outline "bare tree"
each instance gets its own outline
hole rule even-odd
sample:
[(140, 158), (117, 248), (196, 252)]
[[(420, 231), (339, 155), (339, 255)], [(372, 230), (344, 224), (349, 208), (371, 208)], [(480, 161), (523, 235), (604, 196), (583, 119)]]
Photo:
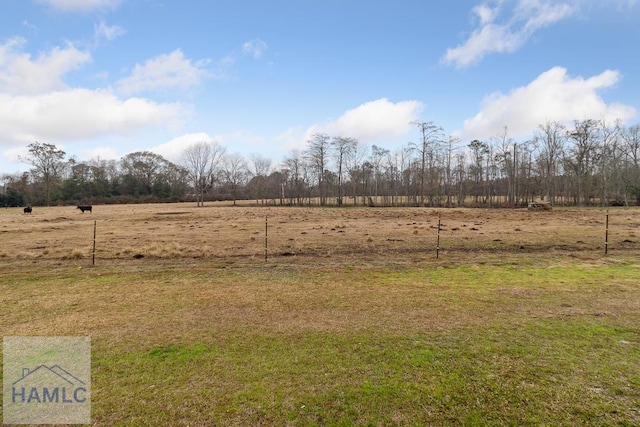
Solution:
[(618, 152), (617, 147), (620, 130), (620, 123), (618, 120), (612, 125), (607, 124), (605, 120), (602, 120), (598, 123), (599, 127), (600, 139), (602, 144), (599, 169), (600, 185), (600, 202), (601, 206), (607, 206), (609, 203), (609, 197), (612, 190), (612, 185), (616, 182), (611, 178), (618, 172), (617, 157)]
[(35, 142), (28, 145), (28, 153), (22, 160), (34, 167), (33, 173), (42, 179), (45, 190), (45, 202), (48, 207), (51, 201), (51, 193), (53, 188), (53, 184), (58, 180), (65, 166), (64, 159), (66, 153), (52, 144)]
[(404, 192), (403, 180), (404, 172), (407, 167), (408, 160), (410, 155), (410, 150), (406, 149), (406, 147), (401, 147), (388, 155), (386, 158), (388, 175), (387, 178), (390, 189), (391, 201), (390, 205), (396, 207), (402, 204), (402, 197), (406, 195)]
[(518, 170), (517, 174), (519, 183), (517, 188), (518, 192), (518, 197), (524, 202), (533, 201), (536, 188), (534, 184), (536, 181), (535, 179), (534, 154), (536, 147), (534, 140), (528, 140), (518, 144), (518, 152), (520, 160), (518, 162)]
[(471, 151), (471, 161), (469, 175), (474, 184), (474, 201), (479, 204), (481, 195), (486, 194), (484, 191), (484, 183), (483, 179), (485, 158), (490, 157), (490, 150), (487, 143), (477, 140), (470, 141), (469, 147)]
[(572, 144), (569, 150), (570, 156), (565, 156), (565, 163), (568, 167), (575, 175), (575, 198), (577, 206), (584, 206), (589, 204), (592, 187), (591, 179), (599, 159), (598, 144), (599, 129), (597, 121), (590, 119), (580, 121), (575, 121), (574, 128), (568, 132), (568, 137)]
[(431, 181), (434, 179), (432, 170), (427, 166), (433, 166), (437, 146), (442, 140), (443, 129), (430, 121), (428, 122), (415, 121), (410, 123), (418, 127), (421, 134), (421, 141), (419, 144), (413, 143), (411, 144), (419, 154), (420, 169), (419, 170), (419, 196), (420, 198), (419, 205), (424, 207), (425, 193), (425, 182), (427, 178), (427, 172), (429, 172)]
[(187, 171), (189, 179), (194, 188), (196, 195), (197, 206), (204, 206), (204, 195), (209, 185), (213, 184), (219, 167), (226, 150), (216, 142), (205, 142), (201, 141), (193, 143), (186, 147), (182, 153), (182, 165)]
[(168, 163), (165, 168), (161, 176), (163, 185), (166, 185), (165, 193), (162, 197), (169, 198), (172, 200), (177, 200), (184, 194), (188, 192), (190, 182), (188, 172), (184, 167), (172, 163)]
[(248, 172), (251, 178), (247, 186), (251, 193), (251, 197), (255, 199), (257, 204), (258, 199), (262, 199), (262, 203), (264, 204), (265, 193), (267, 186), (268, 178), (272, 170), (272, 164), (271, 160), (258, 154), (250, 154), (249, 159)]
[(350, 197), (354, 200), (354, 204), (358, 204), (358, 193), (361, 193), (362, 199), (362, 205), (366, 204), (365, 189), (365, 177), (363, 173), (363, 166), (369, 154), (370, 150), (368, 145), (357, 140), (356, 143), (346, 159), (346, 165), (348, 172), (351, 190), (351, 194)]
[(338, 195), (337, 202), (338, 206), (343, 206), (343, 186), (344, 170), (345, 163), (348, 157), (355, 149), (358, 143), (356, 139), (349, 137), (337, 137), (332, 140), (331, 145), (334, 151), (335, 158), (338, 169), (337, 173), (338, 181)]
[(561, 161), (564, 154), (566, 138), (566, 130), (564, 126), (558, 122), (554, 121), (548, 121), (543, 125), (539, 125), (539, 129), (534, 133), (534, 140), (538, 147), (539, 151), (537, 159), (538, 169), (538, 173), (543, 185), (543, 190), (550, 205), (556, 205), (556, 200), (558, 180), (561, 174)]
[[(622, 178), (625, 185), (625, 199), (627, 192), (635, 197), (636, 204), (640, 206), (640, 125), (636, 125), (626, 129), (622, 132), (623, 148), (623, 155), (625, 159), (625, 168)], [(625, 204), (629, 203), (625, 200)]]
[(456, 182), (457, 190), (456, 192), (457, 206), (460, 207), (464, 206), (465, 196), (467, 195), (465, 186), (466, 178), (467, 178), (465, 165), (466, 163), (466, 153), (462, 152), (458, 152), (455, 157), (456, 161), (456, 165), (454, 170), (454, 174)]
[(129, 187), (133, 186), (133, 193), (137, 195), (150, 195), (154, 193), (154, 186), (158, 183), (170, 162), (165, 159), (160, 155), (149, 151), (138, 151), (126, 155), (120, 161), (121, 167), (127, 178), (127, 182)]
[(517, 198), (517, 145), (513, 139), (508, 136), (508, 128), (505, 126), (502, 133), (495, 138), (494, 140), (496, 148), (495, 158), (498, 162), (507, 181), (507, 203), (514, 206), (517, 202), (516, 198)]
[(302, 205), (303, 201), (306, 183), (305, 183), (303, 171), (305, 167), (304, 164), (305, 160), (301, 152), (297, 150), (292, 150), (285, 158), (283, 164), (288, 180), (286, 184), (287, 188), (287, 192), (289, 195), (290, 204), (294, 204), (294, 200), (297, 205)]
[(373, 170), (373, 191), (372, 193), (377, 204), (379, 194), (380, 196), (381, 178), (381, 168), (383, 161), (389, 154), (389, 150), (379, 147), (375, 145), (372, 145), (371, 148), (370, 160), (369, 160)]
[(240, 154), (232, 154), (224, 156), (223, 160), (222, 175), (225, 183), (229, 186), (234, 206), (235, 206), (238, 198), (238, 192), (245, 183), (248, 176), (248, 166), (246, 161)]
[(88, 160), (87, 163), (91, 172), (91, 179), (92, 195), (103, 198), (107, 197), (111, 194), (113, 182), (117, 181), (118, 175), (117, 161), (112, 159), (108, 160), (97, 158)]
[(312, 137), (305, 153), (310, 164), (314, 170), (318, 185), (320, 204), (322, 206), (326, 205), (327, 193), (325, 178), (325, 172), (328, 164), (330, 149), (330, 139), (329, 135), (321, 133), (315, 133)]
[(460, 141), (459, 137), (449, 136), (447, 140), (446, 158), (445, 165), (445, 185), (446, 203), (446, 207), (452, 207), (452, 158), (455, 147)]
[(414, 172), (415, 166), (415, 160), (413, 156), (414, 151), (410, 144), (401, 148), (399, 152), (401, 157), (401, 178), (403, 190), (403, 194), (405, 199), (405, 205), (418, 205), (418, 199), (416, 189), (416, 183), (415, 179), (416, 175)]

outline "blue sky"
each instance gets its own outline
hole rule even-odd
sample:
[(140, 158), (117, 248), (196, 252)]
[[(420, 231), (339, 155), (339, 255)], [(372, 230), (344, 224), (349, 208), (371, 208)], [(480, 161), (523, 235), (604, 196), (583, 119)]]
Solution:
[(516, 140), (529, 138), (538, 125), (552, 119), (567, 123), (589, 118), (632, 125), (640, 123), (640, 60), (637, 52), (640, 39), (640, 0), (513, 0), (461, 1), (394, 0), (230, 0), (226, 1), (154, 0), (0, 0), (0, 173), (12, 173), (29, 168), (19, 158), (33, 141), (52, 143), (79, 160), (117, 159), (132, 151), (151, 150), (179, 164), (181, 151), (192, 142), (217, 141), (231, 153), (269, 157), (276, 165), (293, 149), (303, 149), (313, 132), (352, 137), (393, 151), (420, 137), (412, 121), (432, 121), (465, 146), (473, 139), (488, 139), (505, 131)]

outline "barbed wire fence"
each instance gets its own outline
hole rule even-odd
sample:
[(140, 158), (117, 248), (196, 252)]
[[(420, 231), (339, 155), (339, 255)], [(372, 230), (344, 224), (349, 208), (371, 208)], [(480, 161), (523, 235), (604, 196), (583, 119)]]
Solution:
[(200, 259), (282, 263), (291, 262), (291, 258), (314, 260), (337, 258), (356, 261), (370, 261), (383, 259), (404, 261), (463, 260), (474, 257), (529, 256), (551, 252), (568, 255), (583, 254), (590, 256), (631, 253), (640, 249), (637, 237), (640, 232), (640, 209), (602, 210), (576, 209), (552, 214), (518, 212), (517, 218), (514, 210), (437, 210), (426, 208), (372, 208), (349, 209), (312, 207), (308, 208), (244, 208), (233, 211), (211, 210), (205, 214), (192, 210), (143, 213), (134, 218), (112, 216), (108, 210), (98, 217), (26, 214), (0, 216), (0, 260), (58, 260), (97, 265), (106, 261), (144, 260), (150, 262), (174, 259)]

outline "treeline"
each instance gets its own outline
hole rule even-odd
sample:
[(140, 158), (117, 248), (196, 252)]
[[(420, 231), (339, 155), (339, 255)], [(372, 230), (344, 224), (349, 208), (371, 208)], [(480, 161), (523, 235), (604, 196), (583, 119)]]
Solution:
[(293, 205), (367, 205), (390, 206), (475, 207), (524, 206), (531, 201), (545, 201), (553, 205), (599, 206), (612, 205), (640, 205), (640, 125), (628, 127), (587, 118), (567, 126), (551, 121), (539, 126), (529, 140), (517, 141), (509, 136), (507, 127), (493, 139), (464, 142), (445, 134), (442, 128), (431, 122), (413, 122), (419, 134), (417, 140), (393, 151), (374, 145), (369, 146), (353, 138), (318, 133), (312, 136), (305, 149), (291, 151), (278, 165), (260, 155), (243, 156), (229, 153), (219, 143), (197, 142), (185, 147), (179, 163), (173, 163), (154, 153), (145, 151), (131, 153), (118, 160), (99, 160), (79, 161), (52, 144), (33, 142), (23, 160), (32, 167), (27, 173), (3, 175), (2, 204), (9, 206), (91, 203), (131, 203), (193, 201), (199, 205), (214, 200), (253, 200), (260, 204)]

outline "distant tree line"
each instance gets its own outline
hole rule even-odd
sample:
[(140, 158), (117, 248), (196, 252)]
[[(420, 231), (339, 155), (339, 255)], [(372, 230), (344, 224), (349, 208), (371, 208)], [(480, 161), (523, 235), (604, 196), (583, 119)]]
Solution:
[(458, 138), (445, 135), (443, 129), (432, 122), (412, 122), (418, 131), (418, 140), (392, 151), (376, 145), (366, 145), (354, 138), (317, 133), (312, 136), (304, 150), (292, 150), (277, 166), (269, 159), (259, 155), (244, 156), (227, 153), (226, 148), (215, 142), (195, 142), (185, 148), (177, 165), (150, 151), (131, 152), (118, 160), (99, 160), (79, 161), (52, 144), (35, 142), (29, 145), (28, 154), (22, 160), (32, 167), (29, 171), (18, 174), (2, 174), (1, 204), (8, 206), (37, 205), (167, 202), (191, 201), (199, 205), (216, 200), (251, 200), (258, 204), (342, 206), (350, 205), (458, 207), (526, 206), (527, 202), (542, 200), (554, 205), (596, 206), (615, 205), (640, 205), (640, 125), (628, 127), (593, 119), (574, 121), (569, 127), (552, 120), (538, 126), (530, 140), (518, 141), (509, 136), (507, 128), (493, 138), (462, 143)]

